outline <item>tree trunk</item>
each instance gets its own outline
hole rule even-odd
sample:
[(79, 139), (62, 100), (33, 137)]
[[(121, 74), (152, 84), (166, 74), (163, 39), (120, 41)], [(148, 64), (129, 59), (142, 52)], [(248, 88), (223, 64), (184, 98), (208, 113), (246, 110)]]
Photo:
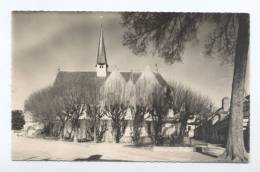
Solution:
[(248, 158), (244, 147), (243, 130), (243, 107), (244, 95), (245, 81), (247, 61), (248, 56), (249, 40), (249, 18), (248, 14), (238, 14), (238, 25), (239, 23), (236, 49), (235, 60), (234, 73), (232, 86), (231, 105), (231, 112), (229, 121), (229, 125), (228, 138), (225, 153), (220, 157), (236, 162), (246, 162)]
[(74, 136), (73, 140), (75, 143), (78, 142), (78, 129), (79, 128), (75, 127), (74, 132)]
[(64, 134), (65, 122), (62, 122), (62, 123), (59, 133), (59, 139), (62, 140), (64, 139)]
[[(94, 133), (93, 133), (94, 141), (96, 143), (98, 142), (98, 139), (97, 139), (97, 120), (96, 119), (94, 120)], [(95, 117), (96, 118), (96, 117)]]

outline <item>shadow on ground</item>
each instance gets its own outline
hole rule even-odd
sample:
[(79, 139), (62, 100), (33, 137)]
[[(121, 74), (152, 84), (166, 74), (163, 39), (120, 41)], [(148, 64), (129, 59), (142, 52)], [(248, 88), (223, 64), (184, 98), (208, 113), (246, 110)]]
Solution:
[(107, 160), (105, 159), (101, 159), (102, 155), (96, 154), (98, 155), (92, 155), (86, 158), (78, 158), (73, 161), (115, 161), (119, 162), (118, 161), (125, 162), (129, 162), (131, 161), (125, 160), (118, 160), (114, 159), (116, 160), (111, 159)]

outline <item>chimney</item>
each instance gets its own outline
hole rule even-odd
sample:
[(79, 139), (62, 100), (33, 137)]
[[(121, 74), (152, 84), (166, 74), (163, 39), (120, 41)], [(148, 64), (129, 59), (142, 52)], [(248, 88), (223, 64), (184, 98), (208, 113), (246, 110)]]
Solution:
[(224, 97), (222, 100), (222, 107), (223, 111), (229, 111), (230, 105), (230, 99), (228, 97)]

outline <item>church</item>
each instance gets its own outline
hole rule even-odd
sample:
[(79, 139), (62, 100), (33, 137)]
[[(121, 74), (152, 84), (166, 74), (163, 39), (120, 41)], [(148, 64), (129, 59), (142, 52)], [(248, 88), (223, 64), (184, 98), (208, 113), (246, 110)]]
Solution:
[[(149, 89), (153, 89), (152, 86), (156, 85), (162, 89), (163, 89), (169, 86), (158, 70), (153, 70), (148, 66), (141, 72), (130, 71), (128, 72), (120, 72), (117, 68), (112, 71), (109, 71), (109, 66), (106, 54), (105, 42), (103, 30), (102, 25), (101, 25), (98, 48), (96, 64), (96, 71), (63, 71), (59, 70), (53, 85), (57, 87), (65, 85), (71, 85), (76, 87), (78, 85), (82, 86), (86, 88), (95, 88), (99, 90), (105, 85), (113, 85), (117, 81), (126, 87), (130, 84), (138, 86), (142, 86), (138, 94), (139, 97), (144, 98), (143, 94), (147, 94), (146, 93)], [(131, 133), (130, 128), (129, 124), (125, 131), (125, 134), (128, 139), (125, 140), (131, 141), (129, 139)], [(84, 139), (86, 133), (79, 130), (80, 136), (81, 134), (80, 138)], [(122, 90), (114, 90), (113, 94), (121, 94)], [(143, 135), (147, 135), (147, 129), (143, 128), (142, 131)], [(111, 135), (106, 137), (110, 137), (110, 139), (106, 139), (104, 141), (111, 140)], [(149, 121), (151, 122), (151, 117), (146, 117)], [(104, 134), (108, 136), (110, 131), (107, 131), (108, 134)], [(82, 116), (80, 119), (84, 119)], [(129, 120), (132, 117), (128, 117)], [(111, 128), (107, 130), (112, 130)]]
[[(99, 83), (95, 86), (100, 87), (110, 76), (111, 72), (109, 70), (109, 66), (107, 60), (103, 31), (102, 24), (101, 26), (99, 40), (97, 56), (96, 67), (96, 71), (92, 71), (80, 72), (75, 71), (71, 72), (63, 71), (59, 70), (55, 80), (54, 85), (67, 84), (78, 84), (83, 80), (85, 84), (95, 83)], [(134, 84), (141, 76), (142, 72), (138, 72), (131, 71), (127, 72), (120, 72), (121, 75), (125, 80), (127, 83), (132, 77)], [(157, 81), (160, 85), (165, 86), (167, 85), (167, 83), (160, 73), (157, 71), (152, 71), (149, 66), (148, 67), (147, 65), (146, 70), (151, 70), (147, 72), (151, 72), (153, 76)]]

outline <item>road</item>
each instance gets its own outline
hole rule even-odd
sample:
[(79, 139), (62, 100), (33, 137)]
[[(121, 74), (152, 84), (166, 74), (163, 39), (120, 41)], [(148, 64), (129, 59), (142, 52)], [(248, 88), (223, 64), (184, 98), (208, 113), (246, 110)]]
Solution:
[(155, 161), (178, 162), (215, 162), (218, 160), (216, 158), (206, 155), (195, 152), (192, 151), (192, 148), (161, 147), (134, 147), (130, 145), (123, 144), (101, 143), (96, 144), (94, 143), (77, 143), (61, 141), (50, 140), (35, 138), (28, 138), (20, 136), (12, 136), (12, 160), (62, 160), (71, 161), (75, 160), (84, 161), (96, 160), (103, 161)]

